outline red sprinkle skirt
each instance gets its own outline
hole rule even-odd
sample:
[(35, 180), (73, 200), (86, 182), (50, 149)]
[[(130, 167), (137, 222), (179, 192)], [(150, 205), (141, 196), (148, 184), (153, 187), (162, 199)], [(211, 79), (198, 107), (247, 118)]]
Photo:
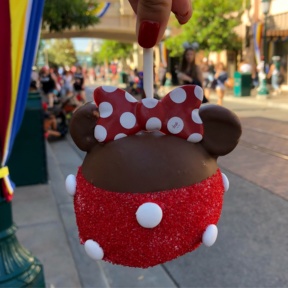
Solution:
[[(176, 258), (197, 248), (202, 243), (202, 236), (209, 224), (217, 224), (220, 217), (223, 202), (224, 187), (220, 168), (215, 174), (199, 183), (186, 187), (164, 191), (141, 193), (127, 193), (111, 192), (95, 187), (84, 178), (80, 167), (78, 171), (76, 191), (74, 199), (74, 205), (81, 244), (90, 239), (96, 241), (104, 251), (104, 260), (116, 264), (133, 267), (147, 268)], [(153, 202), (159, 205), (163, 212), (163, 218), (159, 225), (154, 228), (144, 228), (137, 222), (136, 213), (138, 207), (147, 202)]]

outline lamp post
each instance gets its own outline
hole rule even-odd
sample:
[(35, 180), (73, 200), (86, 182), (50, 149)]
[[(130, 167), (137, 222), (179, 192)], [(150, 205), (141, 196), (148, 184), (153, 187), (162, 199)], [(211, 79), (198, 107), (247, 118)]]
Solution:
[(270, 4), (270, 0), (262, 0), (261, 4), (262, 12), (264, 15), (264, 28), (263, 43), (264, 61), (262, 69), (264, 70), (259, 73), (260, 79), (260, 86), (258, 90), (258, 94), (259, 98), (263, 98), (263, 97), (267, 98), (269, 94), (269, 91), (267, 87), (267, 82), (266, 65), (268, 61), (268, 57), (267, 37), (267, 16), (269, 12)]

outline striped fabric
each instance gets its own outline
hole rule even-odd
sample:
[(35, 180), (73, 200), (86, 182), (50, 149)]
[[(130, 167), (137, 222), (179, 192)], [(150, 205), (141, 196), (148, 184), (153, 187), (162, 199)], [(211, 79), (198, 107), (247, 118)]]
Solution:
[(0, 61), (1, 65), (0, 74), (0, 85), (1, 89), (0, 100), (0, 179), (4, 198), (8, 201), (12, 201), (14, 185), (9, 176), (9, 169), (5, 166), (11, 152), (16, 135), (19, 130), (24, 114), (28, 92), (32, 67), (35, 55), (41, 20), (44, 4), (44, 0), (0, 0), (0, 37), (1, 41), (0, 50)]

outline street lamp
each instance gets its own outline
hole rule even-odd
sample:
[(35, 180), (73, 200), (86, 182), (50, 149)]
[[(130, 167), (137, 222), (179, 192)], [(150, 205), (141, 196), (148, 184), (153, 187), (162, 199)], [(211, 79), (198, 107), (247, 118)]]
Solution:
[(260, 86), (258, 90), (258, 94), (260, 97), (258, 98), (267, 97), (268, 97), (269, 93), (269, 91), (267, 87), (267, 81), (266, 68), (266, 64), (268, 61), (267, 57), (268, 58), (267, 54), (268, 50), (267, 43), (267, 16), (269, 12), (270, 4), (270, 0), (262, 0), (261, 2), (261, 6), (262, 12), (264, 15), (264, 28), (263, 43), (264, 59), (263, 68), (262, 66), (263, 71), (260, 72), (259, 78), (261, 78), (260, 81)]

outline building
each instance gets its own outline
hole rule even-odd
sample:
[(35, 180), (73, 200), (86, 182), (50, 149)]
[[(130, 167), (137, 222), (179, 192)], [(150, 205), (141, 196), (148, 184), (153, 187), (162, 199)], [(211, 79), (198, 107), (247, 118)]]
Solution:
[(243, 40), (243, 57), (247, 58), (253, 66), (254, 64), (262, 60), (261, 59), (264, 55), (264, 47), (266, 44), (267, 54), (267, 62), (271, 64), (273, 56), (280, 56), (281, 70), (284, 76), (284, 82), (283, 89), (288, 88), (288, 76), (287, 72), (288, 60), (288, 0), (273, 0), (269, 1), (268, 11), (266, 21), (267, 24), (266, 29), (266, 41), (264, 41), (265, 25), (265, 16), (262, 12), (261, 0), (251, 0), (251, 4), (250, 8), (246, 10), (242, 17), (242, 25), (238, 30)]

